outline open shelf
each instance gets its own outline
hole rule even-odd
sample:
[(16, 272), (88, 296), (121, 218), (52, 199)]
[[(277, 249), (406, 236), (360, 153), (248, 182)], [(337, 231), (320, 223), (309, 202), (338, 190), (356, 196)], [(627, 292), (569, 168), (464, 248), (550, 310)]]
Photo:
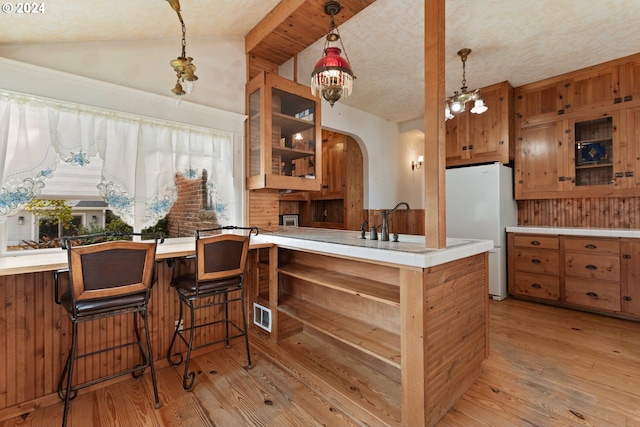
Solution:
[(287, 162), (297, 159), (302, 158), (309, 157), (315, 155), (315, 152), (308, 150), (302, 150), (284, 147), (272, 147), (273, 154), (281, 156), (281, 160)]
[(315, 122), (311, 120), (300, 119), (282, 114), (281, 113), (273, 112), (272, 115), (273, 125), (281, 126), (281, 133), (284, 135), (290, 135), (315, 127)]
[(400, 305), (400, 291), (399, 287), (369, 279), (347, 275), (338, 272), (315, 268), (301, 264), (289, 263), (279, 267), (280, 273), (323, 286), (386, 304), (399, 307)]
[(380, 328), (340, 314), (299, 298), (283, 295), (278, 306), (278, 311), (284, 313), (305, 325), (369, 355), (394, 367), (400, 369), (401, 364), (400, 345), (400, 336)]

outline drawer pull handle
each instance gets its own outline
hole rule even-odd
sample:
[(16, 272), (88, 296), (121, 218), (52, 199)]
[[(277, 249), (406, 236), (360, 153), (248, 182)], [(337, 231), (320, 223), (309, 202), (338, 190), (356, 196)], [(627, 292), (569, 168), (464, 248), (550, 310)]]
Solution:
[(592, 270), (596, 270), (597, 268), (597, 266), (593, 265), (586, 265), (585, 268)]
[(625, 301), (632, 301), (632, 297), (630, 296), (624, 296), (623, 299)]
[(596, 245), (592, 244), (588, 244), (584, 246), (585, 248), (590, 249), (596, 249), (597, 247)]
[(598, 298), (598, 294), (594, 292), (587, 292), (586, 295), (593, 298), (597, 299)]
[(542, 286), (541, 285), (537, 283), (533, 283), (532, 285), (531, 283), (531, 287), (538, 289), (542, 288)]
[(541, 262), (541, 260), (535, 258), (530, 261), (535, 264), (540, 264)]
[(535, 246), (539, 246), (540, 244), (540, 242), (535, 240), (533, 241), (531, 241), (531, 245)]

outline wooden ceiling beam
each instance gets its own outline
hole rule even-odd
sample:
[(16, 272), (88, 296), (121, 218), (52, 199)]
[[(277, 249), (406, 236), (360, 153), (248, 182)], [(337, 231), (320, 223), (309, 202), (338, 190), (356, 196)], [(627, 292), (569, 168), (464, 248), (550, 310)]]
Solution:
[[(330, 19), (323, 9), (327, 0), (282, 0), (268, 15), (249, 32), (245, 38), (245, 52), (249, 57), (258, 58), (277, 65), (281, 65), (318, 40), (325, 36), (329, 28)], [(376, 0), (342, 0), (340, 3), (342, 7), (341, 11), (335, 16), (335, 22), (338, 27)], [(249, 73), (250, 78), (256, 74), (250, 68)]]

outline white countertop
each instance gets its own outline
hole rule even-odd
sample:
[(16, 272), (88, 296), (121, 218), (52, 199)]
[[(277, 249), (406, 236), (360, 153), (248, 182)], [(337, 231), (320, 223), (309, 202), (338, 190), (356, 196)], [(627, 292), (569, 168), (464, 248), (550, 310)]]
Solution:
[(443, 249), (427, 248), (425, 244), (425, 237), (414, 235), (399, 235), (399, 242), (375, 240), (369, 240), (369, 233), (364, 234), (366, 238), (362, 240), (360, 231), (351, 231), (301, 227), (281, 227), (275, 232), (264, 232), (252, 237), (252, 242), (262, 241), (276, 244), (284, 248), (297, 249), (361, 259), (367, 261), (383, 262), (414, 267), (424, 268), (442, 264), (492, 250), (493, 242), (485, 240), (447, 238), (447, 247)]
[[(468, 257), (491, 250), (493, 245), (492, 241), (467, 239), (447, 238), (447, 247), (443, 249), (425, 248), (425, 236), (399, 235), (399, 242), (375, 240), (371, 241), (367, 232), (365, 240), (360, 238), (360, 232), (300, 227), (281, 227), (277, 232), (262, 232), (257, 236), (251, 236), (251, 247), (253, 248), (275, 244), (284, 248), (297, 249), (361, 259), (367, 261), (383, 262), (421, 268), (429, 267)], [(38, 253), (19, 254), (0, 257), (0, 276), (34, 272), (50, 271), (67, 267), (67, 254), (61, 248), (50, 250), (38, 250)], [(186, 238), (169, 238), (157, 248), (157, 259), (192, 255), (194, 251), (194, 237)]]
[(640, 238), (640, 229), (618, 229), (596, 228), (575, 228), (553, 227), (537, 227), (513, 226), (505, 228), (507, 232), (520, 233), (542, 234), (563, 235), (585, 236), (604, 237)]

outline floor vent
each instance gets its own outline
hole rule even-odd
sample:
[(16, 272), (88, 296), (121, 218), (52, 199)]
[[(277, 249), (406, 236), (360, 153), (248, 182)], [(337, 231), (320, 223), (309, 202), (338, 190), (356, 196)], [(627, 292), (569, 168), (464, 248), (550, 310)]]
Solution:
[(271, 309), (268, 308), (254, 302), (254, 324), (270, 333), (271, 331)]

